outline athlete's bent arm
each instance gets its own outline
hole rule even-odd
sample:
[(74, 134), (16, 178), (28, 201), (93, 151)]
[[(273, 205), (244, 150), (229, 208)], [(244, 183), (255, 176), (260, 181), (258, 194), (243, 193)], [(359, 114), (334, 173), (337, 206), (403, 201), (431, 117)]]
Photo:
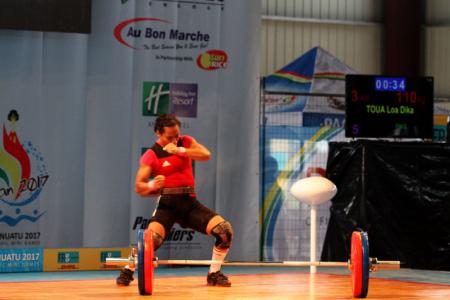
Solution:
[(186, 155), (192, 159), (195, 160), (208, 160), (211, 158), (211, 154), (209, 150), (206, 147), (199, 143), (194, 139), (192, 139), (191, 146), (190, 148), (186, 148)]
[(158, 191), (164, 186), (165, 176), (161, 175), (156, 176), (153, 180), (149, 181), (150, 176), (152, 171), (150, 166), (141, 164), (136, 174), (135, 183), (135, 189), (136, 193), (142, 196), (147, 196), (158, 193)]
[(177, 147), (174, 143), (170, 143), (166, 145), (163, 149), (169, 153), (182, 156), (186, 156), (194, 160), (208, 160), (211, 158), (211, 154), (209, 150), (204, 146), (196, 141), (196, 140), (192, 138), (191, 144), (189, 148), (181, 147)]

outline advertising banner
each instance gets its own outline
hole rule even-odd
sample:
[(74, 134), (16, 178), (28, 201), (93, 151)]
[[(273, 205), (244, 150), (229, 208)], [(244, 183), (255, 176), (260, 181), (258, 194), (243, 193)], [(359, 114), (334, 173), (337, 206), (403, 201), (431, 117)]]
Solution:
[(129, 248), (52, 248), (52, 249), (43, 249), (43, 267), (42, 271), (53, 271), (88, 270), (101, 270), (118, 269), (118, 266), (106, 265), (106, 258), (127, 258), (130, 254)]
[[(174, 112), (182, 122), (182, 134), (192, 136), (212, 152), (212, 160), (194, 163), (198, 200), (231, 221), (236, 233), (236, 243), (233, 254), (242, 259), (254, 259), (258, 254), (257, 241), (244, 243), (238, 241), (258, 237), (258, 149), (237, 147), (235, 143), (258, 145), (258, 125), (259, 107), (258, 98), (260, 1), (196, 0), (192, 1), (92, 0), (91, 30), (90, 34), (19, 31), (0, 31), (0, 76), (0, 248), (34, 248), (127, 247), (136, 242), (137, 229), (146, 228), (156, 204), (156, 198), (141, 198), (134, 193), (134, 179), (140, 155), (157, 140), (153, 131), (156, 115)], [(188, 229), (175, 226), (168, 236), (159, 256), (182, 255), (186, 258), (209, 258), (214, 239)]]
[(21, 272), (39, 272), (43, 270), (43, 248), (18, 248), (16, 249), (0, 249), (0, 273)]
[[(131, 173), (134, 175), (138, 167), (139, 159), (144, 150), (152, 146), (156, 139), (153, 126), (157, 116), (164, 113), (176, 114), (182, 122), (182, 134), (189, 135), (208, 148), (214, 156), (210, 161), (194, 163), (194, 169), (198, 201), (216, 211), (216, 160), (225, 158), (217, 155), (219, 107), (219, 103), (230, 98), (227, 90), (223, 90), (224, 81), (234, 78), (248, 84), (254, 84), (235, 73), (231, 76), (230, 67), (236, 63), (237, 53), (233, 46), (227, 44), (223, 36), (233, 33), (225, 26), (227, 19), (234, 8), (230, 1), (195, 1), (189, 4), (170, 1), (155, 2), (135, 2), (141, 13), (135, 18), (127, 18), (118, 22), (114, 29), (116, 41), (116, 46), (135, 55), (136, 66), (134, 70), (133, 95), (132, 148)], [(201, 259), (209, 258), (215, 240), (188, 228), (182, 228), (177, 225), (167, 235), (166, 241), (158, 251), (158, 258), (182, 258)], [(135, 243), (137, 228), (148, 222), (157, 203), (157, 198), (141, 198), (131, 190), (130, 231), (131, 243)], [(244, 28), (247, 20), (236, 20)], [(130, 184), (134, 185), (134, 176)]]
[(85, 128), (84, 121), (85, 107), (85, 77), (87, 53), (81, 50), (87, 45), (87, 36), (79, 35), (49, 33), (50, 37), (43, 48), (42, 33), (37, 32), (7, 31), (0, 31), (0, 42), (2, 46), (0, 50), (0, 115), (0, 248), (31, 248), (82, 245), (83, 201), (84, 194)]

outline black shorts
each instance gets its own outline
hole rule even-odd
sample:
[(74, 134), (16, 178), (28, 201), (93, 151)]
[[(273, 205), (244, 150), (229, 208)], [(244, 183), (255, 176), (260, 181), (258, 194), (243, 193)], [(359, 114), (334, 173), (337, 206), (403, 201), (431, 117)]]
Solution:
[(199, 202), (193, 194), (183, 194), (179, 195), (162, 195), (159, 200), (157, 207), (149, 223), (158, 222), (164, 226), (166, 235), (167, 236), (175, 223), (177, 223), (184, 228), (190, 228), (202, 233), (206, 234), (206, 229), (209, 222), (218, 213), (216, 213)]

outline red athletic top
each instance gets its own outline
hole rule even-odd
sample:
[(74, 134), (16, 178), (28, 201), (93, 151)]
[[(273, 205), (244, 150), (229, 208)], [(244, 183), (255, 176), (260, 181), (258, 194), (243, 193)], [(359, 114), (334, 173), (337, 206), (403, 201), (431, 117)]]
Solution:
[[(194, 187), (195, 184), (192, 167), (192, 161), (190, 158), (172, 154), (166, 152), (160, 144), (156, 143), (143, 154), (140, 160), (141, 164), (150, 166), (152, 171), (151, 177), (154, 177), (158, 175), (165, 175), (165, 180), (164, 187), (170, 188), (171, 187)], [(190, 148), (193, 139), (189, 136), (182, 136), (178, 141), (177, 146), (180, 147)]]

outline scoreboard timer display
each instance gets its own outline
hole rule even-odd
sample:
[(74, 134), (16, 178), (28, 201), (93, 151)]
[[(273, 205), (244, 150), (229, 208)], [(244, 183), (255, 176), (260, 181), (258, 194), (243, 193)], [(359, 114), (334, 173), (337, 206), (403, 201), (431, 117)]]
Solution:
[(372, 75), (346, 75), (346, 109), (345, 136), (355, 138), (412, 138), (431, 139), (433, 135), (433, 77), (391, 77)]

